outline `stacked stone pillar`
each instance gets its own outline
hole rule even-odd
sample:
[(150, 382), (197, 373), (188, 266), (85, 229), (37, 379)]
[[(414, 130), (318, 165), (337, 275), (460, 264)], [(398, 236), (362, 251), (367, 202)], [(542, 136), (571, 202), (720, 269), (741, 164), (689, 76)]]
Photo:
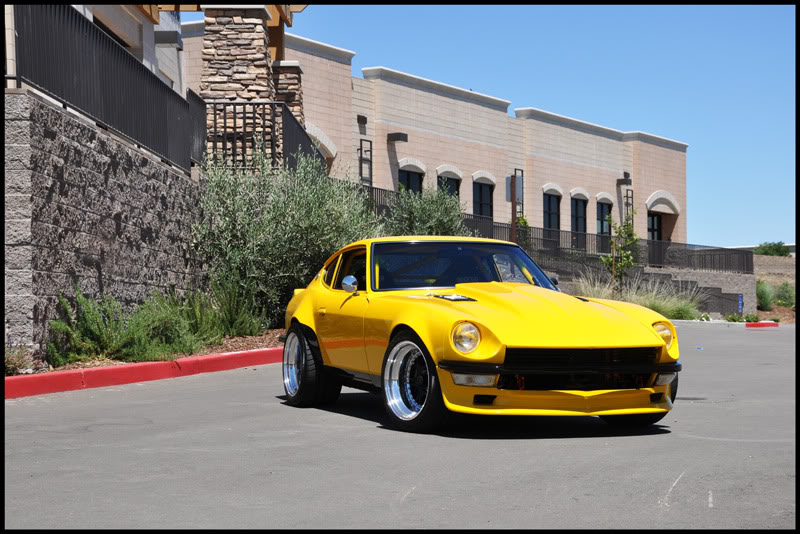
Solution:
[[(305, 127), (303, 107), (302, 78), (301, 80), (302, 70), (300, 67), (299, 62), (283, 60), (273, 62), (272, 67), (272, 72), (275, 89), (275, 100), (284, 103), (301, 125)], [(283, 145), (281, 131), (282, 129), (276, 132), (277, 145), (281, 148), (281, 154)], [(282, 106), (277, 109), (277, 116), (276, 124), (282, 124)]]
[(200, 85), (200, 96), (206, 100), (221, 100), (240, 103), (235, 110), (233, 105), (207, 105), (208, 149), (213, 158), (214, 140), (220, 155), (224, 146), (224, 157), (229, 160), (235, 153), (240, 161), (243, 153), (249, 159), (256, 144), (257, 139), (261, 138), (268, 150), (271, 144), (273, 118), (271, 106), (252, 106), (245, 103), (254, 101), (275, 100), (275, 89), (268, 46), (267, 10), (232, 6), (224, 9), (206, 9), (205, 14), (205, 31), (203, 39), (203, 68)]

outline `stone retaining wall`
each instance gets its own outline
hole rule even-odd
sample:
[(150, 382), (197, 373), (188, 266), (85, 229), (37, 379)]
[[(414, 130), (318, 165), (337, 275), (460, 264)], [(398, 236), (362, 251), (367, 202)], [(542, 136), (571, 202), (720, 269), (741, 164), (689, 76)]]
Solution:
[(192, 224), (199, 219), (200, 185), (180, 171), (146, 154), (94, 125), (25, 91), (7, 89), (5, 94), (6, 254), (6, 337), (42, 350), (49, 320), (53, 318), (57, 295), (73, 296), (76, 283), (88, 297), (103, 294), (114, 296), (127, 308), (143, 301), (153, 290), (182, 289), (197, 283), (200, 268), (189, 248)]

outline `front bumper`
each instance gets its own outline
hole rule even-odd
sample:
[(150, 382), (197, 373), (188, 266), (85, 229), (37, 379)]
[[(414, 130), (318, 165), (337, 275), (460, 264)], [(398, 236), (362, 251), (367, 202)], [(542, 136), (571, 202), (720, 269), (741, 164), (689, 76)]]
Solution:
[[(440, 361), (437, 369), (445, 404), (452, 411), (477, 414), (510, 415), (533, 415), (578, 416), (659, 413), (671, 410), (670, 385), (642, 387), (635, 389), (569, 390), (520, 390), (456, 385), (453, 381), (451, 372), (478, 374), (520, 374), (528, 372), (544, 373), (595, 372), (668, 373), (681, 371), (681, 363), (624, 366), (616, 365), (611, 370), (596, 366), (589, 369), (539, 368), (527, 370), (517, 368), (509, 369), (501, 365), (470, 362)], [(487, 397), (494, 397), (490, 404), (485, 404)]]

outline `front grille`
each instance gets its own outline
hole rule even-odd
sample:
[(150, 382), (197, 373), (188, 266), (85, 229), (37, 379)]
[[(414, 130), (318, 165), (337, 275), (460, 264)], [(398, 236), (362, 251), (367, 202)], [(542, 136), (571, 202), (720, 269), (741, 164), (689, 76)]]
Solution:
[[(648, 387), (654, 378), (656, 373), (643, 373), (625, 372), (621, 369), (615, 371), (614, 366), (649, 365), (657, 364), (659, 347), (638, 348), (578, 349), (555, 349), (507, 348), (503, 367), (504, 372), (498, 379), (498, 389), (529, 390), (576, 390), (585, 391), (609, 389), (631, 389)], [(543, 372), (556, 367), (557, 372)]]
[(538, 367), (581, 368), (619, 364), (625, 365), (648, 364), (656, 364), (659, 353), (659, 347), (637, 347), (633, 348), (574, 349), (507, 348), (503, 366), (509, 369)]

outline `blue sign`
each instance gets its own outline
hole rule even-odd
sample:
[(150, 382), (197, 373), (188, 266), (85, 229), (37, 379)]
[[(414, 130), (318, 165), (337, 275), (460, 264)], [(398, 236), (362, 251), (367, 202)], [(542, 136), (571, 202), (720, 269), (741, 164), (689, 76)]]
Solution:
[(738, 313), (742, 313), (743, 309), (743, 298), (742, 294), (739, 294), (738, 297)]

